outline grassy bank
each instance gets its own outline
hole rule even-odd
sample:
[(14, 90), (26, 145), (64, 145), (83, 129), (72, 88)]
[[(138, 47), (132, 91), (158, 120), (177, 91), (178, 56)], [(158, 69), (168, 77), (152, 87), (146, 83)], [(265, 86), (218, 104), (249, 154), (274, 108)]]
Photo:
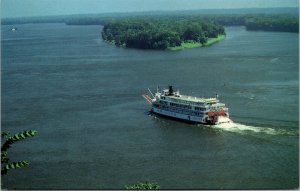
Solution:
[(191, 42), (193, 41), (181, 43), (181, 46), (171, 47), (166, 48), (169, 50), (181, 50), (187, 48), (195, 48), (204, 46), (208, 46), (213, 44), (225, 38), (225, 35), (220, 35), (216, 38), (208, 38), (207, 42), (206, 43), (202, 45), (201, 43), (197, 42)]

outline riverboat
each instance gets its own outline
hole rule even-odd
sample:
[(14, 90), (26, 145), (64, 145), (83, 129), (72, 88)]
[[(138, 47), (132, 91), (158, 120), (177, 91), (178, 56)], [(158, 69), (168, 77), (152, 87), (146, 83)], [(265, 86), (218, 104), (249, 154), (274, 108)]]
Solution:
[(228, 123), (232, 122), (229, 116), (228, 108), (226, 107), (224, 103), (220, 103), (218, 99), (218, 94), (214, 97), (208, 98), (202, 98), (189, 96), (180, 94), (179, 91), (174, 91), (172, 86), (170, 86), (166, 89), (162, 89), (161, 93), (157, 87), (157, 91), (154, 95), (148, 87), (150, 95), (146, 94), (143, 94), (143, 97), (152, 105), (151, 112), (164, 116), (196, 123), (215, 125), (223, 123)]

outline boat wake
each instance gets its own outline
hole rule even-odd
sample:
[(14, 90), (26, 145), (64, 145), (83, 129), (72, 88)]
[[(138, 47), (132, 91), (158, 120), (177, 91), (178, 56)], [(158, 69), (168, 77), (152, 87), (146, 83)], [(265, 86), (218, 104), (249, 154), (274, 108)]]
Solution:
[[(287, 129), (281, 128), (276, 129), (269, 127), (265, 127), (251, 126), (233, 122), (228, 118), (220, 120), (219, 119), (220, 124), (214, 125), (210, 125), (198, 124), (198, 126), (203, 126), (221, 131), (225, 131), (242, 134), (259, 134), (278, 135), (295, 136), (299, 136), (299, 132), (296, 130)], [(149, 116), (153, 116), (156, 119), (161, 119), (155, 115), (152, 114), (154, 113), (149, 112), (148, 114)], [(230, 122), (226, 122), (229, 120), (230, 120)]]
[(223, 123), (213, 126), (213, 128), (221, 129), (224, 130), (232, 132), (243, 133), (251, 132), (258, 133), (262, 133), (274, 135), (277, 134), (276, 130), (272, 128), (264, 127), (258, 127), (245, 125), (237, 123), (231, 122), (229, 123)]
[(222, 130), (232, 132), (243, 134), (252, 133), (262, 133), (272, 135), (297, 135), (297, 132), (293, 132), (288, 130), (280, 129), (275, 129), (268, 127), (264, 127), (250, 126), (232, 122), (228, 122), (230, 123), (223, 123), (216, 125), (213, 126), (213, 128)]

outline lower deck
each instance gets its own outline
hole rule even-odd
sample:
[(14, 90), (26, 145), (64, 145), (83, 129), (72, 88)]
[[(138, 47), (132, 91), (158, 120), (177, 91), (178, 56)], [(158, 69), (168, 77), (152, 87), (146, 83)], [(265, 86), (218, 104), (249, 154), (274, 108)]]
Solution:
[(161, 115), (170, 117), (178, 119), (183, 120), (190, 122), (196, 123), (211, 124), (206, 119), (206, 118), (198, 116), (190, 115), (182, 113), (178, 113), (174, 111), (161, 109), (159, 108), (153, 107), (151, 111), (156, 114), (160, 114)]
[(179, 120), (181, 120), (192, 123), (198, 123), (203, 124), (214, 125), (222, 123), (227, 123), (232, 122), (228, 117), (220, 116), (215, 120), (213, 120), (207, 116), (203, 116), (203, 117), (186, 114), (182, 113), (178, 113), (175, 111), (162, 109), (160, 108), (152, 107), (151, 112), (164, 116), (172, 118)]

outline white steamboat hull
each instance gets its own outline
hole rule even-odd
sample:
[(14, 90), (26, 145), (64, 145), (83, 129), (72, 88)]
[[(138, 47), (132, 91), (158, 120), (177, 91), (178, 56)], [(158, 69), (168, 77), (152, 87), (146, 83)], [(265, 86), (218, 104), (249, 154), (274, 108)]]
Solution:
[(191, 122), (205, 124), (211, 124), (216, 125), (222, 123), (227, 123), (232, 122), (229, 118), (225, 117), (219, 117), (220, 119), (213, 123), (208, 121), (206, 121), (204, 117), (190, 115), (179, 113), (172, 111), (161, 109), (153, 107), (152, 110), (153, 113), (159, 114), (161, 115), (170, 117), (174, 118)]
[(203, 119), (200, 117), (194, 116), (178, 113), (171, 111), (169, 111), (153, 107), (152, 109), (152, 113), (153, 111), (154, 113), (166, 116), (175, 118), (183, 120), (191, 121), (192, 122), (201, 123)]

